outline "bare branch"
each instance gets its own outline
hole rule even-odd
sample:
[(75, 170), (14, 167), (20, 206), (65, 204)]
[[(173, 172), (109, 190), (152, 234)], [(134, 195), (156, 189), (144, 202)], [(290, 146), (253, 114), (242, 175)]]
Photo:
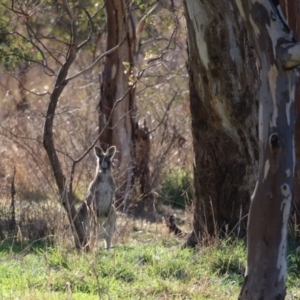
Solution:
[(170, 40), (165, 37), (161, 36), (160, 37), (154, 38), (149, 39), (140, 43), (140, 50), (142, 51), (150, 45), (151, 46), (152, 46), (154, 42), (155, 43), (161, 41), (168, 41)]
[(73, 13), (66, 0), (64, 0), (63, 5), (67, 13), (70, 18), (71, 31), (72, 33), (70, 38), (71, 42), (68, 51), (65, 63), (62, 66), (59, 71), (53, 91), (50, 97), (50, 102), (48, 106), (44, 128), (43, 141), (45, 149), (50, 160), (51, 165), (54, 173), (56, 182), (61, 196), (64, 195), (65, 187), (65, 177), (62, 170), (57, 154), (54, 144), (53, 135), (53, 124), (55, 113), (56, 108), (58, 100), (64, 88), (68, 82), (66, 79), (69, 69), (76, 57), (76, 51), (78, 36), (78, 32), (75, 18)]
[(178, 94), (178, 92), (175, 92), (175, 93), (172, 98), (168, 104), (163, 117), (161, 120), (153, 130), (149, 131), (149, 135), (150, 134), (155, 131), (156, 131), (159, 126), (163, 123), (170, 109), (173, 102), (176, 98)]
[(25, 87), (20, 79), (16, 76), (11, 73), (8, 73), (10, 74), (6, 74), (17, 80), (19, 83), (21, 87), (21, 88), (30, 93), (36, 96), (44, 96), (48, 94), (51, 94), (47, 91), (42, 93), (38, 93), (33, 91), (26, 88)]
[[(137, 47), (140, 47), (140, 41), (142, 33), (143, 33), (147, 18), (153, 15), (157, 14), (167, 6), (168, 2), (168, 0), (159, 0), (142, 18), (137, 25), (136, 29)], [(136, 49), (137, 52), (140, 49)]]
[[(49, 76), (53, 76), (55, 73), (52, 69), (48, 67), (46, 57), (45, 59), (44, 53), (39, 47), (37, 44), (33, 43), (31, 39), (29, 39), (20, 33), (15, 31), (16, 32), (12, 32), (12, 34), (16, 34), (21, 37), (29, 43), (35, 48), (36, 48), (38, 52), (42, 55), (43, 59), (42, 61), (29, 59), (25, 57), (22, 57), (24, 60), (38, 64), (42, 66), (43, 66), (44, 70), (48, 70), (53, 75), (48, 74)], [(53, 55), (50, 51), (48, 51), (47, 47), (44, 46), (39, 39), (37, 39), (42, 45), (48, 53), (55, 61), (61, 65), (61, 64)], [(26, 26), (28, 25), (25, 22)], [(20, 55), (14, 54), (18, 56)], [(13, 53), (15, 53), (14, 50)]]
[(80, 1), (80, 5), (82, 9), (86, 15), (88, 19), (88, 23), (90, 26), (91, 27), (90, 30), (89, 34), (85, 41), (84, 41), (79, 45), (77, 46), (77, 50), (80, 50), (82, 48), (91, 40), (92, 34), (94, 31), (94, 24), (92, 19), (89, 13), (85, 8), (82, 2), (83, 1)]
[[(11, 7), (10, 9), (17, 14), (22, 15), (27, 17), (30, 15), (22, 10), (20, 11), (19, 11), (14, 8), (15, 6), (14, 0), (12, 0)], [(4, 4), (3, 4), (6, 8), (10, 8)]]
[(40, 144), (44, 143), (43, 142), (35, 138), (31, 138), (26, 136), (21, 136), (17, 135), (11, 131), (11, 130), (0, 124), (0, 128), (4, 129), (6, 131), (12, 136), (17, 139), (21, 139), (26, 140), (34, 141)]
[[(49, 51), (47, 47), (44, 44), (41, 39), (37, 36), (32, 28), (28, 22), (25, 22), (26, 27), (28, 31), (29, 36), (33, 35), (33, 36), (42, 46), (51, 57), (60, 65), (61, 65), (60, 61), (53, 55), (51, 51)], [(27, 39), (26, 37), (22, 37), (25, 38), (31, 45), (36, 48), (42, 56), (43, 57), (43, 61), (47, 68), (48, 68), (46, 64), (47, 64), (47, 60), (46, 60), (43, 52), (36, 44), (32, 42), (32, 39)], [(53, 71), (52, 71), (53, 73), (55, 72)]]
[(113, 52), (119, 48), (122, 44), (124, 40), (124, 38), (118, 45), (112, 48), (100, 56), (89, 66), (85, 69), (70, 77), (66, 79), (66, 81), (70, 81), (86, 73), (92, 69), (99, 61), (109, 54)]

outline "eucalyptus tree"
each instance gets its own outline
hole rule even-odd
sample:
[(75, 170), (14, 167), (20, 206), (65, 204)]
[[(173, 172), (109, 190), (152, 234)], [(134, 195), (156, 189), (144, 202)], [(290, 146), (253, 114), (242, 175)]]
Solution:
[[(147, 20), (152, 16), (159, 13), (163, 9), (167, 7), (169, 1), (165, 0), (160, 0), (153, 4), (147, 4), (140, 1), (117, 0), (105, 1), (107, 32), (107, 51), (115, 47), (118, 48), (105, 58), (102, 72), (100, 74), (100, 99), (98, 107), (99, 117), (99, 131), (102, 132), (100, 139), (101, 144), (103, 148), (113, 145), (117, 146), (116, 162), (118, 170), (118, 175), (116, 179), (118, 183), (119, 189), (117, 193), (118, 199), (118, 203), (123, 205), (124, 211), (128, 208), (128, 195), (131, 189), (134, 180), (140, 179), (141, 188), (141, 192), (145, 201), (145, 206), (152, 210), (153, 200), (153, 195), (151, 191), (149, 165), (149, 148), (150, 138), (147, 127), (139, 125), (136, 92), (136, 84), (151, 63), (141, 61), (138, 57), (143, 55), (141, 51), (142, 36)], [(137, 10), (141, 10), (142, 7), (145, 12), (139, 19), (137, 15)], [(145, 139), (138, 139), (142, 132)], [(147, 140), (147, 145), (144, 145), (144, 140)], [(161, 59), (159, 54), (157, 59)], [(155, 61), (155, 58), (150, 61)]]
[(290, 29), (282, 13), (279, 1), (266, 0), (254, 1), (236, 1), (241, 15), (246, 24), (259, 60), (260, 81), (259, 94), (259, 163), (258, 178), (251, 202), (248, 226), (247, 249), (247, 269), (243, 287), (239, 299), (284, 299), (286, 294), (285, 280), (286, 276), (286, 256), (288, 223), (294, 185), (294, 173), (296, 161), (295, 157), (294, 134), (295, 110), (294, 103), (297, 78), (295, 68), (300, 65), (300, 44), (295, 41), (293, 33)]
[(184, 2), (188, 34), (188, 65), (190, 93), (190, 107), (192, 118), (192, 129), (195, 158), (194, 173), (194, 181), (195, 191), (193, 232), (188, 240), (186, 245), (195, 245), (198, 241), (221, 233), (229, 233), (234, 229), (236, 234), (245, 235), (246, 219), (249, 208), (250, 196), (255, 184), (255, 176), (257, 169), (258, 152), (257, 143), (257, 103), (259, 80), (255, 54), (250, 44), (246, 28), (233, 1), (206, 1), (193, 0)]
[[(293, 203), (291, 207), (291, 223), (293, 228), (297, 228), (300, 224), (300, 174), (299, 170), (300, 166), (300, 83), (300, 78), (298, 77), (296, 93), (295, 100), (296, 118), (295, 127), (295, 141), (296, 163), (295, 177), (294, 198)], [(300, 2), (296, 0), (281, 0), (280, 3), (284, 14), (291, 29), (294, 33), (296, 40), (299, 41), (300, 39), (300, 21), (299, 17), (300, 7)], [(300, 238), (299, 231), (297, 238)]]
[[(286, 256), (288, 223), (294, 183), (295, 156), (294, 137), (296, 74), (295, 68), (300, 64), (300, 44), (295, 41), (294, 36), (282, 14), (279, 1), (273, 0), (229, 0), (204, 2), (195, 0), (185, 2), (188, 32), (189, 65), (192, 121), (195, 157), (195, 180), (196, 198), (194, 218), (194, 231), (187, 243), (195, 243), (206, 230), (211, 234), (217, 231), (222, 207), (226, 212), (224, 203), (231, 207), (231, 217), (238, 212), (235, 202), (242, 204), (250, 198), (246, 191), (251, 192), (255, 180), (256, 184), (252, 195), (248, 221), (247, 250), (247, 268), (240, 299), (285, 299)], [(256, 140), (256, 133), (252, 129), (258, 127), (258, 144)], [(254, 167), (258, 157), (258, 170)], [(258, 121), (256, 107), (258, 101)]]

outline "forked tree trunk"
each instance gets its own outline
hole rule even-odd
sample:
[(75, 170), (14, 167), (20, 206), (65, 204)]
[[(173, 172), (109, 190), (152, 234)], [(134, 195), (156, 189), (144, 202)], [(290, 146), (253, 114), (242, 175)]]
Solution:
[[(68, 71), (76, 56), (76, 50), (69, 52), (65, 62), (62, 66), (58, 74), (53, 91), (51, 95), (46, 114), (43, 136), (43, 144), (49, 159), (59, 193), (61, 203), (66, 211), (73, 234), (76, 248), (81, 249), (89, 250), (87, 244), (87, 236), (81, 220), (79, 218), (76, 209), (72, 189), (68, 187), (66, 179), (62, 169), (62, 167), (58, 157), (54, 142), (53, 129), (53, 125), (57, 104), (60, 96), (64, 88), (68, 83), (67, 79)], [(77, 41), (76, 33), (74, 29), (74, 36), (73, 40)]]
[(65, 61), (62, 65), (58, 73), (50, 98), (46, 114), (43, 135), (43, 144), (50, 162), (58, 190), (61, 202), (66, 211), (73, 234), (76, 248), (88, 250), (87, 237), (84, 227), (82, 226), (82, 222), (78, 216), (75, 205), (72, 188), (72, 182), (68, 184), (67, 183), (56, 149), (54, 141), (53, 128), (54, 119), (59, 98), (69, 81), (68, 74), (69, 70), (75, 59), (78, 49), (78, 35), (77, 20), (68, 4), (64, 0), (63, 5), (64, 10), (70, 21), (70, 26), (72, 34), (70, 36), (70, 44), (67, 52)]
[(247, 31), (232, 0), (212, 0), (208, 1), (194, 0), (186, 0), (185, 5), (186, 18), (188, 33), (188, 50), (189, 54), (188, 69), (190, 80), (190, 103), (192, 118), (193, 143), (195, 155), (194, 182), (195, 189), (194, 232), (187, 241), (187, 245), (193, 246), (207, 234), (211, 236), (219, 234), (220, 230), (229, 232), (233, 229), (239, 231), (239, 225), (244, 225), (239, 233), (245, 234), (246, 224), (246, 218), (239, 224), (240, 217), (247, 215), (250, 201), (250, 191), (254, 189), (258, 158), (257, 139), (257, 98), (258, 82), (256, 60), (248, 41)]
[(296, 80), (294, 68), (300, 63), (300, 44), (295, 42), (280, 10), (279, 1), (271, 0), (236, 0), (242, 17), (245, 21), (253, 42), (259, 61), (260, 77), (259, 100), (259, 169), (258, 180), (252, 198), (248, 223), (247, 258), (247, 269), (244, 282), (239, 299), (249, 299), (253, 300), (260, 299), (285, 299), (287, 228), (291, 204), (294, 181), (295, 156), (294, 145), (294, 103)]
[(105, 149), (110, 145), (115, 145), (117, 149), (116, 158), (116, 167), (118, 170), (116, 179), (118, 187), (117, 195), (119, 202), (124, 201), (126, 202), (133, 178), (133, 162), (134, 156), (133, 149), (135, 142), (136, 114), (137, 110), (136, 106), (135, 87), (130, 86), (130, 81), (135, 80), (132, 77), (132, 69), (136, 64), (135, 41), (136, 43), (135, 32), (136, 22), (134, 13), (130, 9), (129, 1), (125, 0), (110, 0), (105, 3), (107, 22), (107, 51), (119, 45), (118, 49), (106, 57), (103, 71), (100, 78), (101, 88), (99, 107), (99, 130), (103, 132), (100, 138), (101, 145)]

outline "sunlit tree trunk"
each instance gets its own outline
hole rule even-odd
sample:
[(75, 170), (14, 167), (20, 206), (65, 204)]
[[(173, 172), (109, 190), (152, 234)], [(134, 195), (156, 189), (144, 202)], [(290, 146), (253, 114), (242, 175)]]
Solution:
[(116, 167), (118, 170), (116, 179), (118, 184), (119, 189), (117, 193), (120, 199), (126, 202), (133, 178), (133, 167), (134, 153), (133, 151), (136, 140), (135, 130), (137, 121), (136, 116), (136, 106), (135, 87), (131, 86), (130, 81), (135, 80), (132, 76), (132, 69), (136, 64), (135, 41), (135, 32), (136, 22), (134, 12), (130, 11), (129, 1), (125, 0), (111, 0), (105, 2), (107, 21), (107, 51), (119, 45), (117, 49), (106, 57), (103, 71), (100, 77), (101, 89), (99, 107), (99, 130), (103, 132), (100, 138), (100, 141), (103, 148), (113, 145), (117, 146), (116, 163)]
[(258, 155), (257, 142), (257, 94), (259, 80), (257, 74), (256, 58), (249, 44), (246, 28), (233, 1), (223, 0), (206, 1), (194, 0), (187, 0), (185, 4), (186, 19), (188, 32), (188, 69), (190, 81), (190, 103), (192, 118), (193, 145), (195, 154), (194, 177), (195, 192), (194, 230), (186, 245), (194, 246), (199, 239), (235, 229), (235, 233), (245, 234), (246, 218), (242, 222), (238, 221), (248, 213), (251, 192), (255, 185)]
[[(135, 91), (135, 84), (142, 73), (136, 70), (141, 67), (137, 64), (140, 47), (141, 36), (145, 26), (147, 18), (159, 12), (167, 5), (168, 1), (164, 0), (157, 1), (141, 19), (138, 23), (131, 1), (125, 0), (110, 0), (105, 3), (107, 22), (107, 50), (117, 47), (118, 48), (106, 57), (103, 70), (100, 77), (100, 82), (101, 86), (99, 108), (99, 129), (102, 133), (100, 137), (100, 142), (103, 148), (113, 145), (117, 147), (116, 161), (118, 170), (116, 180), (119, 188), (117, 194), (117, 203), (122, 203), (125, 211), (128, 207), (128, 194), (134, 181), (140, 184), (142, 199), (140, 207), (144, 210), (152, 210), (153, 206), (153, 195), (151, 190), (149, 160), (150, 154), (150, 136), (145, 127), (138, 123), (137, 116), (137, 107)], [(147, 138), (148, 142), (145, 149), (144, 143)], [(148, 136), (141, 139), (141, 134)]]
[(280, 8), (279, 1), (263, 0), (236, 0), (242, 17), (245, 21), (253, 42), (259, 61), (260, 78), (259, 99), (259, 167), (258, 180), (252, 197), (248, 223), (247, 256), (247, 268), (244, 282), (239, 299), (275, 299), (279, 300), (285, 298), (286, 290), (285, 284), (286, 270), (286, 251), (288, 222), (294, 184), (295, 155), (294, 146), (294, 103), (296, 83), (296, 74), (293, 69), (300, 64), (300, 43), (295, 43), (292, 33), (284, 19)]

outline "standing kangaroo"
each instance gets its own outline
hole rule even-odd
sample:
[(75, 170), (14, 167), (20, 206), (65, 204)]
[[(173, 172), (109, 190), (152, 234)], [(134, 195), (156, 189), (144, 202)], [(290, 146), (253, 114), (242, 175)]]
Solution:
[(114, 180), (111, 173), (112, 160), (116, 151), (115, 145), (109, 148), (106, 153), (99, 147), (95, 146), (94, 150), (97, 160), (96, 174), (94, 180), (90, 183), (87, 196), (80, 206), (78, 212), (86, 232), (88, 243), (95, 239), (97, 244), (98, 239), (104, 239), (106, 244), (106, 249), (110, 249), (113, 235), (115, 231), (116, 215), (115, 209), (113, 203), (116, 187)]

